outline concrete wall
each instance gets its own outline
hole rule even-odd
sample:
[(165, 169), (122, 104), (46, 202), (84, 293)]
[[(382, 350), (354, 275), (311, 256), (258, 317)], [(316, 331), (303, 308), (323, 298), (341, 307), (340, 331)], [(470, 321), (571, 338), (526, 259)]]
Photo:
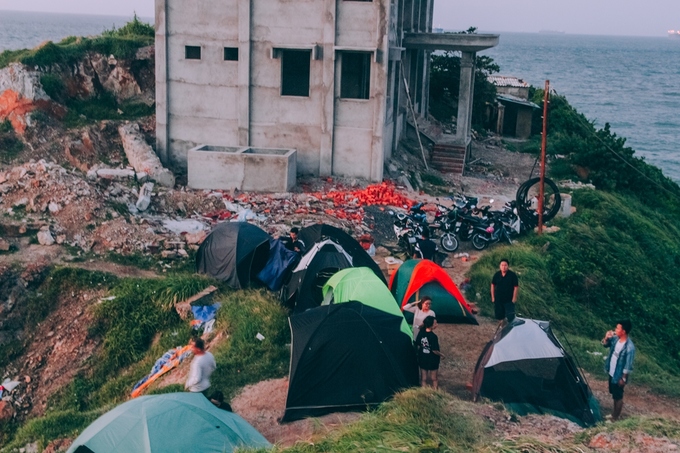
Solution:
[(532, 121), (533, 109), (530, 107), (519, 106), (517, 113), (517, 119), (515, 136), (518, 138), (525, 139), (529, 138), (531, 135), (532, 125)]
[[(388, 132), (392, 141), (394, 125), (385, 125), (390, 0), (368, 2), (335, 0), (275, 0), (264, 2), (252, 2), (248, 0), (205, 0), (198, 4), (179, 0), (156, 0), (157, 148), (162, 160), (186, 166), (186, 154), (189, 149), (202, 143), (230, 146), (246, 146), (296, 149), (298, 173), (333, 174), (381, 180), (385, 153), (384, 132)], [(370, 96), (367, 100), (340, 99), (340, 54), (343, 50), (371, 52)], [(281, 61), (275, 49), (311, 49), (309, 97), (281, 96)], [(186, 45), (202, 46), (201, 60), (186, 60), (184, 50)], [(239, 47), (239, 61), (223, 61), (223, 47)]]

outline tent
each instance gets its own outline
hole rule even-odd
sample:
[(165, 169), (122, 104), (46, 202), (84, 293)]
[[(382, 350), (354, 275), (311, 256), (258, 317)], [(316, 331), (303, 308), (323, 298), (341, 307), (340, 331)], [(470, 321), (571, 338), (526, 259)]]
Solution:
[(342, 303), (350, 301), (358, 301), (364, 304), (402, 318), (401, 330), (411, 339), (412, 333), (396, 301), (384, 283), (378, 279), (371, 269), (363, 267), (343, 269), (330, 278), (322, 290), (324, 298), (322, 305), (327, 305), (333, 303)]
[(271, 290), (276, 291), (280, 290), (289, 267), (299, 260), (299, 254), (286, 248), (284, 243), (278, 239), (269, 239), (269, 258), (264, 268), (258, 273), (257, 278)]
[(352, 267), (352, 257), (338, 244), (328, 239), (314, 245), (307, 251), (293, 271), (287, 284), (282, 288), (281, 299), (284, 304), (296, 312), (300, 312), (320, 305), (322, 301), (322, 287), (334, 273), (342, 269)]
[(207, 274), (219, 280), (224, 281), (233, 288), (238, 289), (248, 287), (251, 282), (264, 267), (269, 258), (269, 244), (270, 236), (258, 227), (245, 222), (225, 222), (217, 225), (199, 247), (196, 258), (196, 272)]
[(326, 224), (316, 224), (301, 229), (299, 233), (299, 237), (304, 243), (308, 249), (311, 245), (322, 241), (326, 239), (331, 239), (338, 244), (352, 257), (354, 267), (368, 267), (386, 284), (385, 276), (377, 264), (354, 238), (340, 229)]
[[(395, 298), (402, 308), (407, 304), (428, 295), (432, 298), (432, 310), (436, 313), (438, 322), (445, 323), (454, 323), (479, 324), (472, 314), (472, 310), (450, 277), (440, 266), (429, 260), (414, 259), (405, 261), (392, 275), (389, 285), (391, 291)], [(408, 312), (404, 312), (407, 321), (412, 322), (413, 315)]]
[(100, 417), (87, 427), (74, 441), (67, 453), (109, 453), (182, 452), (213, 453), (231, 452), (238, 447), (260, 448), (270, 446), (269, 442), (240, 416), (218, 408), (200, 393), (170, 393), (166, 394), (144, 396), (125, 402)]
[(354, 301), (314, 308), (289, 318), (292, 336), (291, 359), (288, 393), (283, 421), (290, 421), (334, 412), (363, 410), (383, 402), (402, 389), (418, 385), (418, 368), (411, 338), (400, 330), (403, 318)]
[(516, 318), (513, 322), (508, 324), (496, 333), (494, 337), (484, 348), (476, 365), (473, 380), (473, 396), (476, 401), (480, 396), (503, 402), (518, 413), (548, 413), (572, 420), (583, 426), (591, 426), (600, 420), (599, 409), (590, 389), (572, 359), (566, 352), (551, 330), (549, 322), (529, 319)]

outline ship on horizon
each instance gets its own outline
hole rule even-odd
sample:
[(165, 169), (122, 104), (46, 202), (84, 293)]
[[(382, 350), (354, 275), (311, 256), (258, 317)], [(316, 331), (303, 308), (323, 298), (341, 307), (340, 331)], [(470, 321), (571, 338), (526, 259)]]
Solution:
[(567, 33), (565, 31), (551, 30), (539, 30), (538, 33), (541, 34), (547, 34), (562, 35)]
[(678, 30), (668, 30), (668, 36), (671, 37), (680, 38), (680, 29)]

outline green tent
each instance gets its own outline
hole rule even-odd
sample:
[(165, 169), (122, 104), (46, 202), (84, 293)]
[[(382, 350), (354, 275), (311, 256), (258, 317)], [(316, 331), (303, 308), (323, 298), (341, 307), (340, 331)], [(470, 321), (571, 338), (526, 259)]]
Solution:
[(66, 453), (85, 452), (103, 453), (190, 452), (230, 453), (237, 447), (259, 448), (270, 447), (269, 442), (240, 416), (218, 408), (200, 393), (170, 393), (166, 394), (143, 396), (123, 403), (100, 417), (84, 430), (73, 443)]
[(411, 339), (412, 333), (396, 301), (386, 286), (369, 267), (356, 267), (343, 269), (332, 276), (323, 287), (322, 292), (324, 299), (322, 305), (327, 305), (331, 303), (342, 303), (352, 301), (357, 301), (376, 309), (398, 316), (402, 318), (401, 329)]

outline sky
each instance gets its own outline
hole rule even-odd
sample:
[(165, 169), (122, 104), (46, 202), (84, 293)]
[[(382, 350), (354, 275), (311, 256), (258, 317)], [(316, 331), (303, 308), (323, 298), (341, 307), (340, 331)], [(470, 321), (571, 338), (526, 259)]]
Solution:
[[(481, 31), (536, 32), (542, 30), (562, 31), (574, 34), (592, 34), (646, 36), (665, 36), (668, 29), (680, 29), (680, 0), (471, 0), (435, 0), (434, 25), (445, 29), (460, 30), (475, 26)], [(0, 10), (16, 10), (128, 16), (136, 11), (139, 16), (152, 18), (154, 13), (154, 0), (0, 0)]]

